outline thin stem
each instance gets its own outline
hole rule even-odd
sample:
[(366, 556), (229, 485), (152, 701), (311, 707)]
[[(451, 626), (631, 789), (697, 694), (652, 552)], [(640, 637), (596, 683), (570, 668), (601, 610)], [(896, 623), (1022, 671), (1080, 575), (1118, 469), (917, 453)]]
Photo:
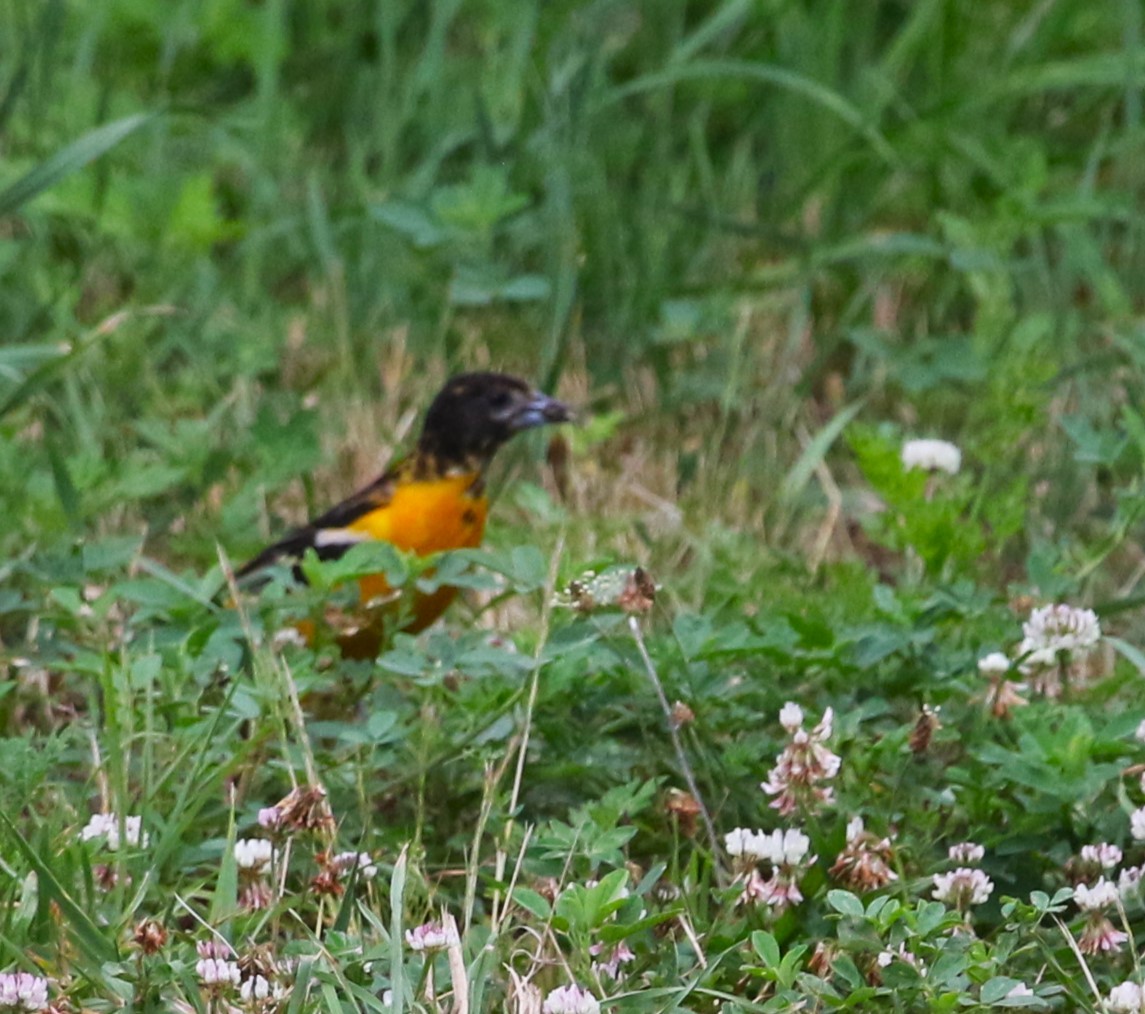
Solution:
[(656, 693), (665, 716), (668, 730), (678, 762), (688, 786), (689, 791), (696, 802), (709, 839), (717, 883), (721, 888), (727, 886), (727, 880), (723, 867), (718, 839), (709, 811), (702, 797), (679, 735), (677, 725), (673, 718), (672, 710), (645, 643), (637, 616), (629, 615), (628, 625), (643, 661), (646, 673)]

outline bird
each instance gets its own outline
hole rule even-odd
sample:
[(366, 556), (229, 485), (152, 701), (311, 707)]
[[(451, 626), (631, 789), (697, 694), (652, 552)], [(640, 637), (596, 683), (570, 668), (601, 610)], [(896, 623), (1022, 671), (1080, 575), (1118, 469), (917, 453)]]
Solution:
[[(500, 372), (466, 372), (451, 377), (431, 402), (413, 452), (392, 462), (380, 476), (349, 497), (262, 550), (234, 573), (240, 587), (253, 587), (266, 582), (268, 567), (290, 564), (296, 580), (305, 581), (299, 562), (312, 549), (320, 560), (338, 559), (354, 545), (373, 540), (388, 543), (400, 551), (425, 556), (448, 550), (478, 547), (483, 538), (489, 506), (486, 488), (486, 472), (498, 449), (520, 431), (574, 420), (570, 406), (538, 390), (520, 378)], [(413, 634), (433, 624), (455, 598), (458, 588), (446, 585), (429, 592), (415, 591), (402, 603), (381, 573), (359, 577), (359, 610), (351, 623), (340, 622), (336, 637), (344, 657), (365, 658), (376, 656), (391, 625)], [(316, 632), (311, 621), (300, 621), (297, 629), (310, 642)]]

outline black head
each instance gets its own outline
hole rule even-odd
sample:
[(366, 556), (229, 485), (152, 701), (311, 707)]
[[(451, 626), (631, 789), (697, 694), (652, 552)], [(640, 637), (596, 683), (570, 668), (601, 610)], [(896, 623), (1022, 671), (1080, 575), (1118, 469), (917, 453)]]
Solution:
[(493, 372), (476, 372), (456, 375), (448, 381), (435, 398), (427, 413), (418, 447), (419, 453), (432, 455), (442, 461), (464, 464), (489, 459), (500, 446), (520, 431), (552, 423), (571, 421), (573, 413), (565, 404), (534, 389), (524, 381), (512, 376)]

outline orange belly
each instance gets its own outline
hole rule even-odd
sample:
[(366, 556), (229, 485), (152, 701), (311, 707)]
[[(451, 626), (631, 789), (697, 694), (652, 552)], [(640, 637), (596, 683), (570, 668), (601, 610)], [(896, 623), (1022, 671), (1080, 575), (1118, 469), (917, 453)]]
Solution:
[[(476, 477), (470, 474), (398, 485), (385, 508), (367, 513), (347, 527), (349, 531), (364, 537), (388, 542), (401, 550), (423, 556), (451, 549), (472, 548), (481, 545), (489, 503), (483, 495), (473, 496), (470, 492)], [(345, 656), (356, 658), (373, 657), (377, 652), (387, 624), (400, 615), (408, 617), (400, 629), (412, 632), (420, 631), (434, 622), (457, 596), (457, 587), (444, 586), (430, 593), (414, 592), (397, 600), (382, 574), (359, 578), (359, 600), (363, 607), (361, 615), (355, 618), (356, 629), (337, 638)]]

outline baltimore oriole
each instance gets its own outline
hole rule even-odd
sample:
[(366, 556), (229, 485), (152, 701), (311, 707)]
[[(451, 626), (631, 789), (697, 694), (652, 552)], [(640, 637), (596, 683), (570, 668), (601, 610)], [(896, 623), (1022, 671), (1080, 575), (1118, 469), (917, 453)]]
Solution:
[[(325, 513), (266, 548), (236, 572), (240, 581), (276, 563), (291, 562), (296, 578), (304, 580), (297, 563), (309, 548), (322, 560), (337, 559), (356, 543), (372, 540), (386, 541), (400, 550), (423, 556), (444, 550), (478, 547), (483, 537), (488, 508), (485, 486), (486, 470), (498, 448), (521, 430), (572, 420), (571, 410), (563, 403), (536, 390), (516, 377), (494, 372), (460, 373), (448, 381), (430, 405), (414, 452), (392, 463), (380, 477)], [(360, 613), (351, 624), (342, 623), (338, 639), (345, 655), (368, 658), (378, 651), (386, 622), (399, 614), (393, 593), (382, 574), (359, 578)], [(418, 632), (438, 618), (458, 592), (446, 585), (430, 593), (416, 592), (400, 613), (406, 631)], [(301, 623), (300, 630), (309, 637), (313, 626)]]

